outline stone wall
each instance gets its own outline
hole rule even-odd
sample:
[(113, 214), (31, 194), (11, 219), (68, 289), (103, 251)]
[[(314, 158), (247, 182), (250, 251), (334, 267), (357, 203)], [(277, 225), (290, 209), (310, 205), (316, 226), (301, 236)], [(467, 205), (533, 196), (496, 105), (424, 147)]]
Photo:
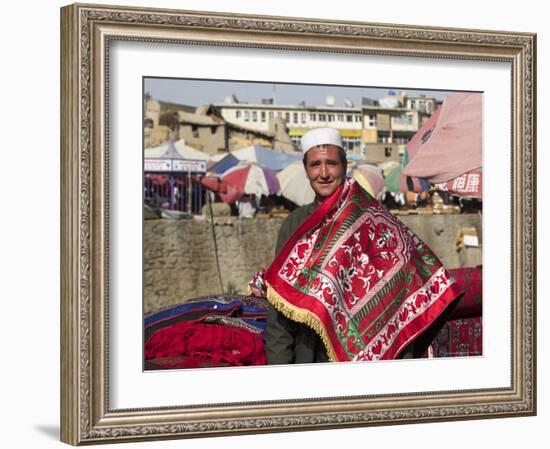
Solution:
[[(480, 244), (482, 246), (482, 219), (481, 215), (473, 214), (445, 215), (418, 215), (400, 216), (399, 219), (417, 234), (434, 252), (440, 259), (447, 268), (454, 268), (462, 266), (460, 254), (457, 253), (455, 244), (460, 228), (475, 227)], [(469, 258), (471, 266), (482, 264), (481, 257), (475, 259)]]
[[(160, 307), (180, 302), (195, 297), (221, 292), (215, 254), (215, 247), (210, 220), (182, 220), (154, 219), (144, 221), (144, 291), (145, 313)], [(249, 280), (262, 267), (266, 267), (273, 258), (275, 250), (275, 240), (283, 219), (240, 219), (233, 217), (217, 217), (215, 221), (215, 232), (223, 290), (244, 293)]]
[[(210, 220), (190, 220), (150, 219), (143, 222), (144, 254), (144, 301), (145, 313), (166, 306), (204, 295), (221, 292), (215, 254), (215, 247)], [(241, 219), (234, 217), (216, 217), (214, 226), (223, 290), (244, 293), (247, 283), (256, 272), (270, 263), (274, 255), (276, 237), (283, 219)], [(481, 216), (474, 214), (457, 215), (403, 216), (399, 218), (423, 239), (449, 268), (460, 266), (460, 259), (455, 249), (456, 234), (460, 228), (474, 226), (481, 239)]]

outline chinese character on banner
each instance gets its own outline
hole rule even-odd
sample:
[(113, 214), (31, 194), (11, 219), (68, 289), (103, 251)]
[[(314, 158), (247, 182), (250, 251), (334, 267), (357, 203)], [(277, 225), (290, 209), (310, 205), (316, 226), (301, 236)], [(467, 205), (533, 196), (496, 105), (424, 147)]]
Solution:
[(469, 172), (452, 181), (447, 183), (449, 186), (449, 190), (454, 192), (458, 195), (473, 197), (482, 198), (482, 173), (481, 169), (477, 169)]
[(464, 174), (454, 180), (452, 185), (451, 190), (459, 192), (464, 190), (466, 183), (466, 174)]
[(466, 173), (452, 180), (442, 183), (436, 184), (435, 187), (442, 191), (446, 191), (455, 195), (482, 198), (482, 172), (480, 168)]
[(465, 191), (469, 193), (477, 193), (479, 190), (480, 181), (480, 177), (479, 173), (471, 173), (467, 175), (467, 180), (466, 184)]

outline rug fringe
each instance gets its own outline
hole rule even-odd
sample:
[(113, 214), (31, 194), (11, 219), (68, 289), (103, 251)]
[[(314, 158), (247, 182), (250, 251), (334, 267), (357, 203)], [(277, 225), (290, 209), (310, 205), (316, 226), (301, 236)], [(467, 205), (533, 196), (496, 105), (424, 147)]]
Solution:
[(318, 318), (309, 311), (295, 307), (278, 294), (274, 288), (270, 284), (266, 282), (267, 286), (267, 299), (275, 308), (277, 310), (289, 319), (306, 325), (314, 330), (320, 338), (327, 352), (328, 359), (332, 362), (338, 361), (333, 347), (330, 342), (328, 335), (324, 327)]

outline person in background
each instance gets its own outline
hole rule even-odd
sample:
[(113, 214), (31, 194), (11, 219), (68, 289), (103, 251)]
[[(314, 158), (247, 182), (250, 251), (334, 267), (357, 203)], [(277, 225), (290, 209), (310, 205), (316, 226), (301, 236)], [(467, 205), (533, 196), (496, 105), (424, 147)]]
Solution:
[(253, 218), (256, 212), (255, 199), (253, 195), (249, 194), (243, 196), (239, 202), (238, 209), (240, 219), (241, 218)]

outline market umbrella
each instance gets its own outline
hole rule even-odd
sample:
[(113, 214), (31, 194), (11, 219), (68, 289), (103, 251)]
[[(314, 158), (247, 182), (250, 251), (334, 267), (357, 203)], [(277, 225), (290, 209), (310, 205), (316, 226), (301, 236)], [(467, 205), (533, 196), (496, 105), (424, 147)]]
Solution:
[(302, 154), (290, 154), (278, 151), (256, 144), (236, 150), (231, 152), (232, 155), (241, 161), (245, 162), (256, 163), (268, 168), (276, 172), (280, 171), (290, 164), (303, 158)]
[(402, 167), (400, 165), (396, 165), (391, 167), (384, 171), (384, 177), (386, 188), (388, 192), (401, 192)]
[(210, 190), (217, 193), (227, 193), (228, 189), (228, 185), (221, 180), (219, 176), (212, 174), (208, 174), (201, 178), (201, 184)]
[(420, 128), (406, 145), (402, 165), (407, 166), (411, 160), (415, 157), (423, 143), (431, 136), (432, 132), (436, 125), (438, 121), (441, 110), (441, 107), (438, 107), (432, 114), (423, 124)]
[(220, 174), (235, 166), (239, 164), (239, 159), (231, 153), (227, 153), (223, 158), (218, 161), (210, 160), (207, 166), (208, 171), (213, 173)]
[(382, 169), (384, 177), (385, 177), (392, 171), (397, 167), (401, 167), (401, 165), (399, 162), (392, 160), (388, 161), (387, 161), (379, 163), (378, 166)]
[(402, 173), (402, 165), (397, 165), (387, 168), (384, 172), (384, 179), (387, 192), (417, 192), (428, 191), (430, 188), (430, 184), (421, 178), (404, 176)]
[(478, 93), (453, 93), (446, 98), (441, 106), (434, 114), (420, 129), (406, 147), (406, 156), (403, 162), (404, 167), (403, 174), (407, 176), (421, 177), (434, 184), (450, 181), (482, 166), (482, 95)]
[(364, 164), (352, 170), (352, 176), (369, 194), (375, 198), (380, 198), (384, 191), (385, 185), (382, 169), (373, 165)]
[(205, 187), (211, 191), (219, 194), (223, 201), (227, 204), (231, 204), (240, 199), (242, 193), (236, 187), (232, 186), (221, 180), (220, 176), (212, 173), (207, 173), (201, 180), (201, 184)]
[(277, 174), (281, 189), (281, 194), (289, 200), (300, 206), (314, 202), (315, 194), (306, 175), (306, 173), (302, 162), (298, 161), (289, 165)]
[[(255, 163), (241, 163), (227, 171), (222, 175), (221, 180), (225, 182), (228, 186), (233, 188), (242, 194), (246, 194), (263, 195), (267, 196), (280, 192), (280, 185), (276, 174), (268, 168)], [(225, 194), (221, 194), (223, 200)]]

